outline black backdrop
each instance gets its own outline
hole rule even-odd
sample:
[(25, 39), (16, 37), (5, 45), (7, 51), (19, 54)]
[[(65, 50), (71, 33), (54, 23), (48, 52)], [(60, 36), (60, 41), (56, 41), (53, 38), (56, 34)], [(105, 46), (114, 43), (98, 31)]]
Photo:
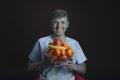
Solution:
[[(67, 35), (74, 38), (79, 41), (84, 52), (88, 59), (86, 62), (87, 66), (87, 73), (85, 76), (87, 80), (104, 80), (108, 79), (110, 80), (118, 78), (119, 74), (118, 73), (119, 66), (117, 64), (117, 52), (115, 51), (115, 47), (116, 45), (112, 42), (117, 43), (111, 39), (113, 35), (112, 32), (112, 0), (107, 0), (109, 1), (103, 0), (3, 0), (1, 1), (0, 2), (0, 80), (6, 80), (10, 79), (17, 80), (33, 80), (36, 75), (32, 74), (27, 71), (27, 63), (28, 59), (27, 57), (32, 49), (33, 45), (34, 45), (36, 40), (40, 37), (46, 36), (46, 35), (50, 34), (49, 21), (50, 12), (58, 8), (61, 8), (67, 10), (70, 16), (70, 26), (67, 32)], [(113, 52), (114, 49), (114, 54)]]

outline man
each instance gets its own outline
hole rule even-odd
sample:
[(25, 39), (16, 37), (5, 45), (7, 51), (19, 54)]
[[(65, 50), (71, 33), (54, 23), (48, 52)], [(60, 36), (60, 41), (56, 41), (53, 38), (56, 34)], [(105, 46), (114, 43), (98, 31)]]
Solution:
[[(40, 80), (75, 80), (74, 72), (77, 73), (81, 74), (85, 74), (86, 72), (86, 67), (85, 63), (84, 63), (87, 59), (82, 50), (79, 44), (76, 40), (69, 37), (65, 35), (65, 33), (67, 29), (69, 26), (69, 19), (68, 14), (65, 10), (59, 9), (58, 9), (54, 11), (53, 12), (51, 16), (51, 27), (53, 34), (51, 35), (49, 35), (45, 37), (39, 38), (34, 47), (28, 58), (29, 58), (28, 69), (29, 71), (33, 71), (38, 70), (40, 75)], [(71, 61), (67, 61), (69, 62), (61, 66), (56, 66), (51, 64), (53, 63), (51, 62), (47, 59), (45, 53), (46, 55), (46, 51), (48, 47), (48, 45), (49, 43), (54, 41), (55, 38), (61, 38), (62, 40), (62, 42), (64, 42), (68, 43), (71, 48), (73, 49), (74, 53), (74, 54)]]

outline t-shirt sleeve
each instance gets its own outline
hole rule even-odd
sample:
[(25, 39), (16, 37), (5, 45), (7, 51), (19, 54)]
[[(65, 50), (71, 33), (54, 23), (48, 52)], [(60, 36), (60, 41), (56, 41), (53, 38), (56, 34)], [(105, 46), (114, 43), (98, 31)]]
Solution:
[(76, 62), (76, 64), (80, 64), (86, 61), (87, 59), (87, 58), (84, 53), (79, 43), (77, 41), (76, 43), (76, 44), (75, 50), (76, 48), (75, 52)]
[(34, 46), (31, 52), (28, 57), (31, 61), (36, 62), (37, 62), (41, 60), (40, 54), (41, 55), (40, 47), (40, 43), (37, 41)]

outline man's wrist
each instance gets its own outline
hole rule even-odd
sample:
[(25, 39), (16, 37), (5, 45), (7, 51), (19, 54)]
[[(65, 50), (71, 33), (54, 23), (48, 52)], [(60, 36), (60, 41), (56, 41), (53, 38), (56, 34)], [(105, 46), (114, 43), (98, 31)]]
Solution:
[(76, 64), (74, 64), (73, 67), (73, 71), (78, 72), (79, 72), (79, 68), (77, 67), (80, 67)]

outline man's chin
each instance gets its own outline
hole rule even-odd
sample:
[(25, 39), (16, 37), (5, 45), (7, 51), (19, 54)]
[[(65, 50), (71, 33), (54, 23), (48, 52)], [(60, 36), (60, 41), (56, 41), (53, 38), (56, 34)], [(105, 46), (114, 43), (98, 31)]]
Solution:
[(56, 33), (56, 36), (62, 36), (64, 34), (60, 33)]

